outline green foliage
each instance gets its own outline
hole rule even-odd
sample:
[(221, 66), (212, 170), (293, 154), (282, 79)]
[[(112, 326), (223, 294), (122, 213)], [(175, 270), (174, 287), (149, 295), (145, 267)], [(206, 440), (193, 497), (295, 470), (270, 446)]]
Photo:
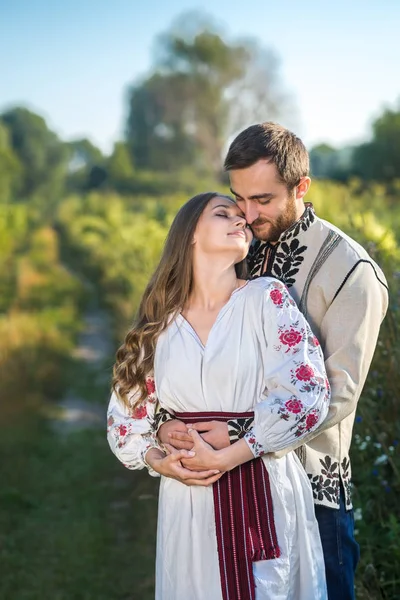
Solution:
[(370, 182), (379, 182), (385, 185), (386, 190), (391, 194), (398, 195), (400, 175), (400, 101), (395, 109), (385, 109), (375, 120), (372, 125), (372, 133), (371, 140), (354, 147), (347, 147), (340, 149), (335, 149), (326, 144), (320, 144), (310, 150), (311, 173), (318, 178), (333, 179), (339, 181), (347, 181), (353, 178), (357, 178), (365, 184), (366, 191), (370, 190)]
[(68, 153), (66, 147), (47, 126), (43, 118), (23, 108), (15, 108), (5, 113), (0, 117), (0, 121), (8, 130), (11, 147), (21, 166), (21, 177), (18, 192), (22, 198), (38, 195), (52, 201), (60, 196), (64, 185)]
[(310, 168), (312, 177), (316, 177), (322, 179), (332, 179), (340, 181), (347, 181), (351, 170), (353, 154), (353, 149), (349, 147), (338, 150), (327, 144), (320, 144), (311, 148), (310, 155)]
[(30, 204), (0, 204), (0, 401), (3, 407), (3, 413), (21, 411), (24, 406), (35, 399), (58, 397), (65, 381), (64, 368), (70, 357), (71, 350), (79, 328), (78, 310), (83, 300), (83, 290), (80, 281), (60, 263), (58, 236), (53, 228), (36, 226), (36, 214), (32, 217)]
[[(104, 164), (105, 159), (100, 150), (96, 147), (87, 139), (81, 139), (70, 142), (66, 145), (69, 157), (68, 172), (66, 182), (66, 186), (69, 191), (84, 191), (99, 187), (104, 182), (105, 178)], [(101, 178), (95, 171), (102, 171)]]
[(21, 164), (11, 146), (9, 133), (5, 125), (0, 122), (0, 203), (2, 203), (12, 199), (18, 190), (18, 185), (22, 169)]
[(16, 295), (17, 275), (16, 260), (18, 251), (22, 248), (28, 231), (28, 214), (25, 206), (21, 205), (4, 205), (0, 204), (0, 314), (6, 311), (12, 306)]
[(380, 181), (388, 183), (397, 178), (400, 178), (400, 101), (396, 109), (386, 109), (374, 122), (372, 127), (373, 135), (371, 141), (361, 145), (355, 149), (353, 164), (353, 169), (356, 174), (366, 180), (371, 180)]
[(107, 181), (108, 187), (116, 190), (119, 192), (124, 193), (128, 191), (131, 191), (134, 184), (134, 170), (130, 153), (126, 143), (122, 142), (115, 143), (113, 151), (111, 155), (108, 159), (106, 168), (107, 172)]
[(167, 231), (166, 227), (154, 218), (127, 207), (120, 197), (92, 194), (82, 199), (73, 198), (66, 200), (60, 211), (60, 222), (65, 232), (67, 242), (82, 259), (81, 267), (91, 278), (95, 277), (100, 290), (102, 299), (112, 310), (117, 320), (117, 328), (124, 326), (132, 319), (150, 275), (156, 266)]
[(41, 402), (45, 399), (51, 400), (59, 397), (66, 383), (65, 370), (69, 360), (74, 340), (78, 331), (76, 312), (72, 308), (64, 307), (57, 309), (45, 309), (34, 313), (30, 312), (12, 312), (5, 316), (0, 316), (0, 401), (3, 408), (2, 421), (6, 415), (20, 414), (32, 403), (36, 404)]

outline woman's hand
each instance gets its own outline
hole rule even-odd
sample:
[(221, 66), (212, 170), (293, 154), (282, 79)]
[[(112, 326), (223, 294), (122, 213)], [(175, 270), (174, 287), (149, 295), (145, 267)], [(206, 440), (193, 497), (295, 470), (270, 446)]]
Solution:
[(220, 478), (222, 474), (218, 469), (211, 469), (192, 471), (182, 465), (181, 461), (185, 458), (189, 458), (194, 454), (186, 450), (176, 450), (167, 444), (165, 444), (169, 454), (166, 455), (156, 448), (152, 448), (147, 452), (145, 457), (146, 461), (151, 467), (155, 471), (161, 475), (172, 478), (186, 485), (208, 486), (212, 484)]
[(197, 431), (189, 428), (188, 433), (193, 441), (193, 447), (191, 451), (186, 453), (188, 455), (182, 458), (182, 464), (189, 469), (197, 471), (208, 469), (223, 471), (225, 470), (221, 466), (221, 452), (213, 449), (211, 445), (204, 441)]
[[(189, 428), (189, 433), (193, 440), (193, 446), (192, 451), (188, 452), (186, 457), (181, 459), (183, 466), (189, 469), (197, 470), (212, 469), (217, 469), (222, 473), (229, 471), (242, 464), (250, 460), (254, 459), (254, 455), (244, 439), (239, 440), (233, 444), (220, 450), (215, 450), (208, 444), (204, 441), (197, 431)], [(191, 455), (194, 451), (195, 455)]]

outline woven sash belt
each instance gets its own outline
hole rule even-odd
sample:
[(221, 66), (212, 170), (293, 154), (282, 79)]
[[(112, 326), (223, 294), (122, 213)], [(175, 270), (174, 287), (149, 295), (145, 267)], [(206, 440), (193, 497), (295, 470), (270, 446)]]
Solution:
[[(252, 567), (252, 562), (278, 558), (280, 554), (274, 521), (271, 491), (268, 472), (262, 459), (258, 458), (245, 463), (226, 473), (213, 485), (214, 507), (222, 595), (225, 600), (255, 600), (255, 585)], [(187, 424), (216, 420), (225, 422), (232, 419), (253, 417), (254, 413), (185, 412), (175, 413), (175, 417)]]

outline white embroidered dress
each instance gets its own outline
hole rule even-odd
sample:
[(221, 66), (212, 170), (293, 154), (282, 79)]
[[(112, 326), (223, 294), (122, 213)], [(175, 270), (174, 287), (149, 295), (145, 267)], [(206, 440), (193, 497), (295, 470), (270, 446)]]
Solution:
[[(279, 459), (269, 458), (268, 453), (283, 449), (318, 426), (326, 416), (330, 395), (320, 346), (283, 284), (274, 279), (265, 277), (250, 282), (235, 292), (220, 312), (204, 346), (189, 323), (180, 314), (158, 339), (154, 368), (156, 393), (160, 404), (169, 411), (186, 412), (206, 411), (247, 412), (255, 410), (254, 426), (245, 438), (255, 456), (261, 456), (269, 473), (277, 538), (281, 553), (280, 558), (253, 563), (257, 600), (327, 600), (323, 557), (310, 484), (301, 464), (293, 452)], [(213, 487), (187, 486), (173, 479), (162, 477), (159, 498), (156, 570), (156, 600), (222, 600), (214, 514)], [(128, 468), (137, 469), (145, 466), (143, 458), (148, 448), (157, 445), (153, 431), (155, 391), (149, 378), (149, 400), (132, 412), (126, 410), (114, 394), (111, 398), (108, 416), (108, 438), (112, 451)]]

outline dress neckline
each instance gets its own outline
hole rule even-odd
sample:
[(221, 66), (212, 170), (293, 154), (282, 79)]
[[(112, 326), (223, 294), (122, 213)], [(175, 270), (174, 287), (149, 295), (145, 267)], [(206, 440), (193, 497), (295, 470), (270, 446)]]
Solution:
[(185, 318), (181, 311), (178, 315), (188, 331), (191, 334), (201, 347), (203, 351), (206, 349), (212, 332), (217, 324), (225, 313), (227, 309), (230, 305), (233, 299), (237, 294), (239, 292), (246, 288), (250, 281), (251, 280), (247, 280), (244, 284), (237, 288), (232, 292), (230, 297), (226, 303), (222, 306), (216, 317), (216, 318), (209, 331), (206, 343), (204, 344), (196, 331), (189, 321)]

